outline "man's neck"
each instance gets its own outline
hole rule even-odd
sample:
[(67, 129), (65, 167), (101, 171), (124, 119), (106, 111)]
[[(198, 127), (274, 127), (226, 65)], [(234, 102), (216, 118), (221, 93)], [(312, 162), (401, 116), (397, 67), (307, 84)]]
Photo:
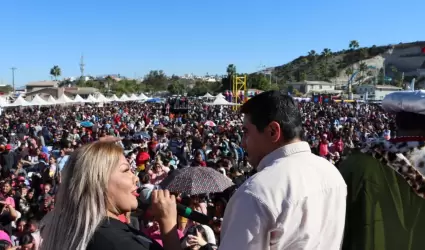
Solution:
[(296, 138), (290, 141), (287, 141), (275, 144), (276, 145), (270, 145), (273, 147), (267, 151), (270, 153), (274, 151), (279, 148), (283, 147), (290, 144), (301, 142), (302, 140), (298, 138)]

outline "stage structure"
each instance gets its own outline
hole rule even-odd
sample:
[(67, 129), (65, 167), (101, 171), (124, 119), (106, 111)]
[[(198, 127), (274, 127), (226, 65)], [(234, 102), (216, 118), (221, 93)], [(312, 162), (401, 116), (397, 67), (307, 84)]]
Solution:
[[(233, 96), (232, 101), (234, 103), (244, 103), (247, 97), (248, 97), (247, 86), (247, 76), (245, 75), (243, 76), (233, 76), (232, 93)], [(244, 100), (241, 100), (241, 96), (240, 94), (242, 91)], [(239, 106), (234, 106), (234, 109), (237, 109), (238, 107)]]

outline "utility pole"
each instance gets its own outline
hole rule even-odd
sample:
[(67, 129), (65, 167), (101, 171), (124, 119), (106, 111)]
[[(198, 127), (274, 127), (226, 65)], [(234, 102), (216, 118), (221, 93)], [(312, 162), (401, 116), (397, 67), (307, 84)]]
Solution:
[(15, 72), (17, 68), (15, 67), (13, 67), (11, 68), (12, 72), (12, 81), (13, 95), (15, 92)]

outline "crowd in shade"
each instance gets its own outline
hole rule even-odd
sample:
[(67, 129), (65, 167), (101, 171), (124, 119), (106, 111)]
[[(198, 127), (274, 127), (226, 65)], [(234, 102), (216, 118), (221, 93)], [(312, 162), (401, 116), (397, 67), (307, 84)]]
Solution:
[[(244, 135), (243, 114), (233, 107), (225, 106), (208, 106), (203, 99), (186, 99), (188, 110), (179, 114), (170, 112), (169, 105), (160, 103), (116, 102), (99, 107), (84, 105), (14, 107), (5, 109), (0, 116), (0, 163), (1, 167), (0, 194), (0, 249), (11, 249), (18, 246), (22, 249), (38, 249), (41, 243), (40, 232), (43, 228), (43, 218), (54, 209), (56, 196), (61, 184), (61, 175), (71, 154), (82, 146), (109, 136), (117, 137), (132, 171), (138, 178), (138, 188), (143, 189), (153, 189), (175, 172), (190, 168), (208, 168), (214, 170), (232, 181), (234, 185), (222, 192), (192, 190), (186, 189), (177, 194), (178, 202), (213, 218), (211, 225), (201, 225), (182, 217), (178, 217), (178, 230), (182, 249), (217, 249), (220, 245), (220, 235), (225, 209), (231, 196), (256, 170), (249, 164), (247, 153), (242, 146), (242, 139)], [(386, 141), (394, 136), (395, 124), (393, 115), (384, 112), (379, 105), (359, 103), (335, 103), (323, 104), (311, 102), (297, 102), (302, 117), (303, 127), (302, 136), (314, 153), (326, 159), (337, 167), (349, 151), (369, 140), (379, 138)], [(132, 213), (122, 214), (120, 220), (143, 232), (151, 238), (162, 244), (160, 229), (157, 222), (149, 209), (140, 209)], [(198, 244), (191, 244), (194, 235)]]

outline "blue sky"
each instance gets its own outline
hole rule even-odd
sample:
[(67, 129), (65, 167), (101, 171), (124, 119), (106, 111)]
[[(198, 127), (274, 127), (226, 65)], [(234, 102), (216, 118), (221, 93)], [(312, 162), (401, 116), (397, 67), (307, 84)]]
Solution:
[(424, 0), (406, 0), (401, 2), (393, 0), (355, 1), (328, 0), (318, 1), (226, 0), (203, 1), (195, 0), (172, 1), (168, 0), (132, 0), (114, 1), (74, 0), (70, 1), (31, 0), (0, 1), (0, 82), (11, 83), (11, 66), (17, 67), (15, 84), (19, 87), (30, 81), (50, 79), (49, 70), (54, 65), (60, 65), (64, 77), (78, 76), (80, 55), (84, 53), (87, 75), (119, 74), (131, 77), (140, 77), (154, 69), (162, 69), (168, 74), (224, 74), (228, 63), (236, 64), (238, 72), (256, 72), (261, 65), (274, 66), (283, 64), (313, 49), (319, 52), (327, 47), (334, 51), (346, 48), (350, 40), (358, 40), (361, 46), (365, 46), (425, 40), (425, 35), (421, 29), (425, 4)]

